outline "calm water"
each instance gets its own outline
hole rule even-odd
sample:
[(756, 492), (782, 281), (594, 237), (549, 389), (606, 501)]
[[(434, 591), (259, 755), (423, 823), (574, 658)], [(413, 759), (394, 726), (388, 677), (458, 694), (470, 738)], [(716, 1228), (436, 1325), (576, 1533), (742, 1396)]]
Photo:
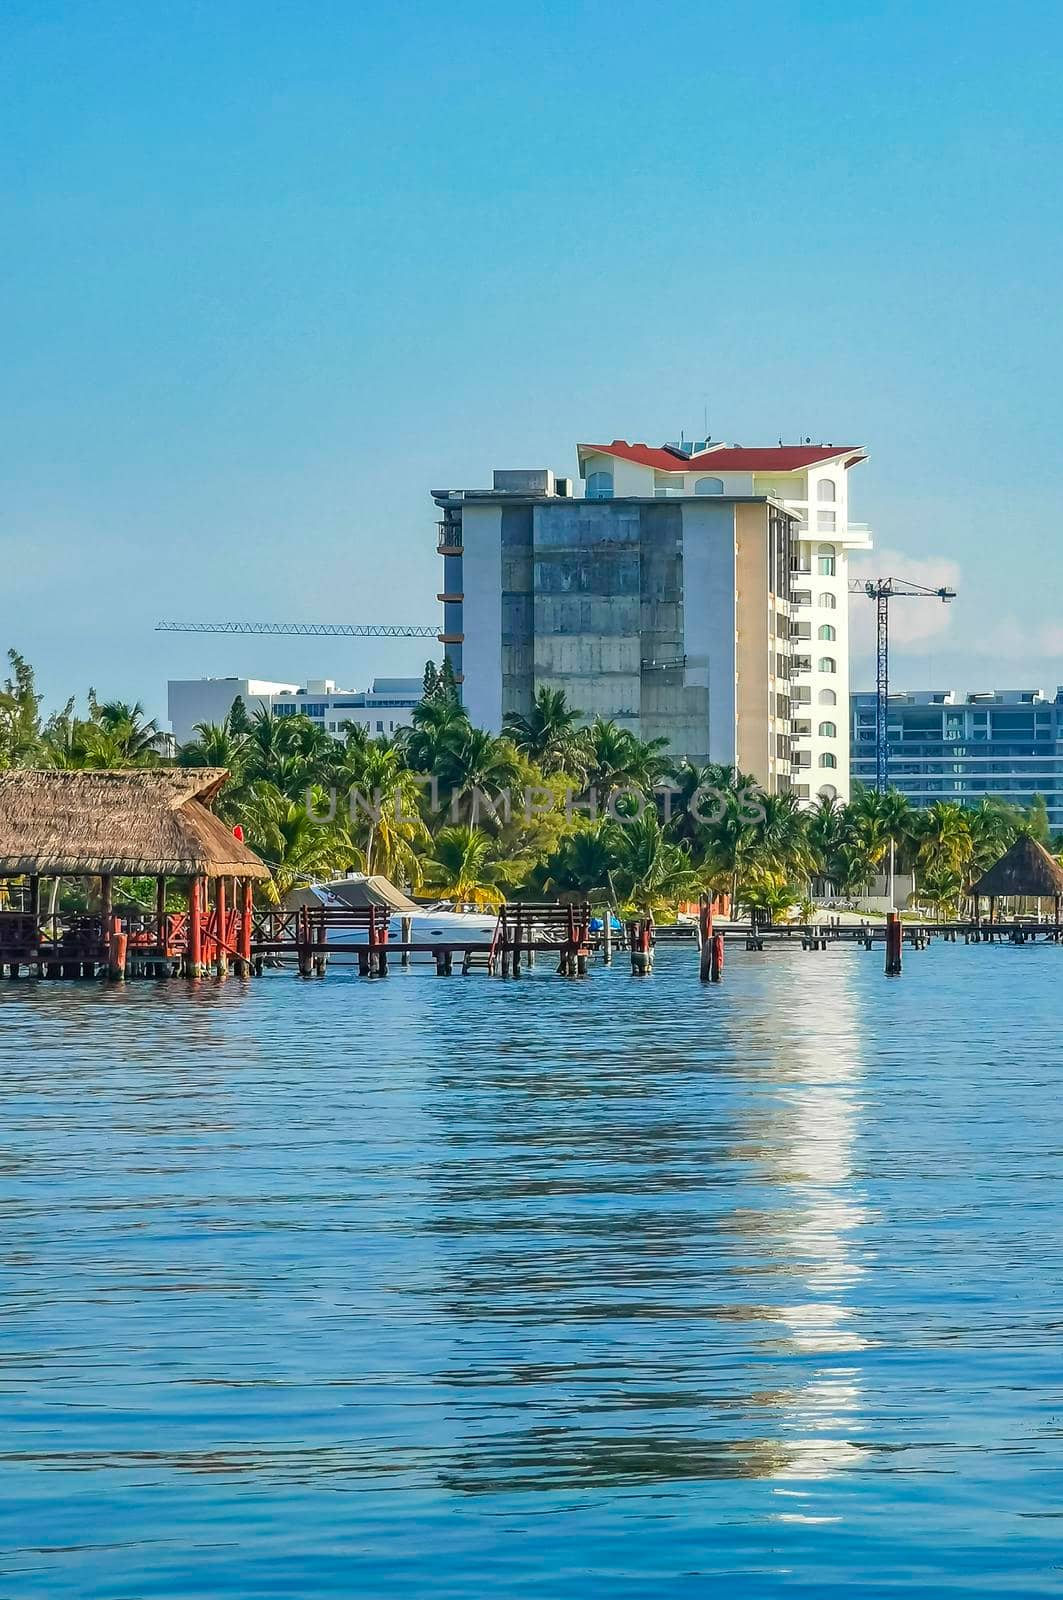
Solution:
[(1063, 1584), (1063, 1143), (1059, 1120), (1063, 950), (934, 946), (885, 981), (881, 951), (731, 953), (721, 989), (698, 986), (693, 950), (661, 950), (652, 980), (634, 981), (622, 964), (575, 984), (541, 970), (518, 983), (394, 972), (387, 980), (269, 978), (250, 986), (0, 984), (0, 1283), (0, 1598), (370, 1596), (578, 1597), (1057, 1593)]

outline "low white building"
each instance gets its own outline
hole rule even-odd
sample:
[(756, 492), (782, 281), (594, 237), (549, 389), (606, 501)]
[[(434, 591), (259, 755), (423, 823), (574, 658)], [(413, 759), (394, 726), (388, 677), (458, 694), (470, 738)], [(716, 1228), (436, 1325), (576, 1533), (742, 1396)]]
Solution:
[(305, 686), (234, 677), (191, 680), (171, 680), (168, 684), (168, 714), (176, 741), (181, 745), (196, 738), (196, 724), (223, 721), (237, 698), (242, 699), (250, 716), (262, 709), (279, 716), (303, 714), (337, 738), (343, 738), (343, 724), (349, 722), (363, 725), (373, 737), (389, 736), (410, 722), (410, 713), (423, 696), (421, 678), (375, 678), (370, 688), (363, 690), (341, 689), (332, 679), (308, 680)]

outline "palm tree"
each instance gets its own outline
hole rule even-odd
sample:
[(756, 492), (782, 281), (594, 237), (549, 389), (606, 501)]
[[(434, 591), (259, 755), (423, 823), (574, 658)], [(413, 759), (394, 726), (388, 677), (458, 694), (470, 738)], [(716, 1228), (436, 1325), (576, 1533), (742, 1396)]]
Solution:
[(367, 743), (363, 749), (348, 746), (344, 766), (335, 776), (347, 786), (352, 835), (361, 839), (366, 871), (419, 884), (422, 867), (416, 848), (431, 838), (419, 811), (421, 793), (414, 776), (404, 764), (400, 747), (383, 740)]
[(457, 728), (441, 747), (434, 772), (444, 792), (453, 800), (476, 789), (487, 791), (505, 787), (521, 776), (521, 765), (512, 742), (466, 723), (464, 729)]
[(98, 702), (90, 690), (89, 702), (91, 720), (98, 725), (106, 737), (107, 747), (119, 753), (118, 766), (152, 764), (157, 758), (163, 736), (155, 719), (146, 720), (142, 703), (138, 701), (132, 704), (120, 701)]
[(649, 793), (670, 768), (664, 754), (668, 741), (664, 738), (643, 741), (611, 720), (597, 718), (584, 730), (581, 742), (584, 750), (583, 763), (588, 784), (603, 799), (618, 788), (630, 787)]
[(41, 698), (36, 689), (33, 668), (12, 648), (8, 653), (12, 674), (0, 689), (0, 767), (30, 765), (40, 754), (42, 734), (40, 719)]
[(493, 840), (482, 830), (464, 825), (455, 825), (442, 828), (433, 841), (432, 856), (423, 865), (425, 887), (455, 903), (490, 907), (499, 904), (504, 897), (504, 892), (499, 886), (505, 874), (504, 865), (492, 859)]
[[(362, 858), (342, 825), (318, 822), (309, 814), (305, 805), (291, 799), (270, 784), (258, 783), (250, 793), (241, 808), (241, 820), (249, 843), (272, 869), (273, 879), (264, 886), (267, 896), (276, 904), (297, 884), (314, 882), (361, 864)], [(318, 795), (316, 799), (323, 804), (324, 796)]]
[(179, 766), (225, 768), (234, 780), (238, 778), (247, 754), (248, 735), (234, 731), (227, 716), (221, 723), (204, 722), (196, 724), (194, 730), (198, 737), (179, 747), (177, 758)]
[(664, 905), (673, 906), (680, 900), (696, 893), (700, 886), (700, 878), (686, 849), (670, 840), (654, 807), (647, 805), (640, 816), (615, 823), (612, 835), (616, 856), (615, 880), (620, 897), (641, 910), (652, 911)]
[(468, 716), (463, 705), (449, 697), (421, 700), (411, 714), (411, 727), (403, 730), (402, 739), (407, 761), (413, 771), (428, 776), (437, 774), (444, 753), (455, 742), (460, 742), (470, 727)]
[(592, 894), (596, 891), (607, 890), (611, 899), (611, 875), (619, 863), (619, 856), (616, 825), (607, 820), (600, 820), (567, 835), (547, 858), (537, 878), (541, 893), (577, 893)]
[(932, 891), (941, 898), (941, 886), (956, 877), (964, 879), (968, 874), (974, 846), (968, 814), (961, 806), (949, 801), (940, 801), (921, 811), (916, 839), (916, 859), (921, 870), (923, 884), (929, 883)]
[(504, 717), (503, 730), (517, 749), (548, 775), (564, 771), (575, 771), (581, 748), (576, 733), (582, 713), (568, 705), (565, 692), (543, 686), (536, 693), (531, 711), (527, 716), (512, 711)]

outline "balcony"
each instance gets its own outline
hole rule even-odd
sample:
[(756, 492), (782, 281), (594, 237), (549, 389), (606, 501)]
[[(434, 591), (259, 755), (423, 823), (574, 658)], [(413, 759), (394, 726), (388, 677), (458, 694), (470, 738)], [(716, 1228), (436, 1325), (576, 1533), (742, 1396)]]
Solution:
[(441, 521), (437, 523), (437, 550), (439, 554), (448, 555), (463, 554), (461, 523)]
[(801, 673), (809, 673), (812, 669), (812, 661), (810, 656), (802, 655), (794, 655), (791, 659), (791, 675)]

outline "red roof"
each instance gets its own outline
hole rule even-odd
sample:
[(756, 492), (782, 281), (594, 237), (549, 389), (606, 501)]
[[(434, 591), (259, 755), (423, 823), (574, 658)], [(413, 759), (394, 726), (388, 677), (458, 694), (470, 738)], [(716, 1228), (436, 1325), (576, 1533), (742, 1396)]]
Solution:
[(789, 472), (840, 457), (851, 457), (843, 464), (847, 467), (863, 459), (865, 454), (862, 448), (854, 446), (808, 445), (765, 447), (744, 447), (719, 444), (690, 457), (665, 447), (655, 447), (615, 440), (609, 445), (587, 444), (578, 446), (581, 462), (586, 454), (602, 454), (620, 458), (662, 471), (693, 471), (711, 468), (713, 472)]

